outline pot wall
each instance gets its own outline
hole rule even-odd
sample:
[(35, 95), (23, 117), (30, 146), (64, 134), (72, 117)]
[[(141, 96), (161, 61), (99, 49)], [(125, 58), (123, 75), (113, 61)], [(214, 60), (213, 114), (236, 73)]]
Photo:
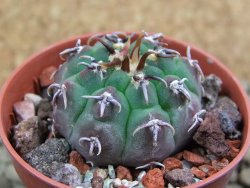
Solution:
[[(12, 107), (14, 103), (21, 100), (26, 92), (35, 92), (34, 81), (42, 71), (45, 68), (52, 65), (58, 66), (61, 62), (58, 54), (66, 48), (74, 46), (77, 38), (74, 38), (50, 47), (33, 56), (25, 62), (17, 69), (6, 83), (1, 92), (0, 105), (0, 134), (5, 145), (12, 158), (15, 169), (27, 187), (34, 187), (35, 184), (37, 188), (48, 188), (52, 187), (63, 188), (69, 187), (50, 179), (38, 172), (30, 166), (19, 156), (11, 145), (8, 138), (10, 130), (12, 124), (10, 116), (12, 112)], [(237, 103), (244, 118), (243, 142), (243, 146), (239, 155), (225, 168), (214, 175), (201, 182), (186, 187), (201, 187), (220, 188), (224, 187), (230, 176), (233, 170), (245, 154), (249, 145), (250, 136), (249, 121), (249, 112), (248, 99), (242, 88), (240, 87), (238, 82), (224, 66), (215, 59), (206, 53), (194, 48), (193, 47), (191, 52), (194, 59), (198, 59), (205, 75), (213, 73), (220, 77), (223, 82), (223, 92), (233, 99)], [(178, 42), (169, 38), (166, 38), (170, 48), (173, 48), (179, 51), (184, 56), (186, 52), (186, 44), (184, 43)], [(81, 36), (83, 44), (89, 36), (89, 35)]]

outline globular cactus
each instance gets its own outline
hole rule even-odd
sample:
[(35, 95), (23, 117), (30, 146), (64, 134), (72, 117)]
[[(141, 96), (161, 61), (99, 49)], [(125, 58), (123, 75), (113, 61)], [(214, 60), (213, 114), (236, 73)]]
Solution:
[(54, 75), (55, 83), (48, 88), (49, 93), (53, 98), (52, 102), (54, 106), (53, 117), (55, 130), (67, 139), (71, 146), (84, 156), (86, 160), (91, 162), (95, 165), (122, 164), (128, 166), (137, 167), (160, 162), (170, 155), (176, 153), (188, 143), (194, 131), (200, 123), (205, 112), (201, 107), (202, 87), (201, 82), (203, 78), (203, 74), (199, 66), (198, 61), (191, 58), (190, 48), (187, 49), (187, 57), (182, 57), (177, 51), (168, 48), (165, 40), (161, 33), (150, 35), (144, 32), (137, 34), (126, 34), (118, 32), (110, 34), (96, 35), (90, 37), (86, 45), (82, 45), (79, 39), (75, 47), (67, 49), (60, 53), (61, 58), (65, 61)]

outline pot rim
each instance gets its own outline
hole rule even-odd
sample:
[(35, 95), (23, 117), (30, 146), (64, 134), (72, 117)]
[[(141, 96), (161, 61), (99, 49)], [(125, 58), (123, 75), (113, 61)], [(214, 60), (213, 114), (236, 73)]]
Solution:
[[(70, 37), (69, 39), (64, 40), (55, 43), (35, 53), (27, 59), (13, 71), (13, 72), (5, 82), (5, 83), (1, 89), (0, 94), (0, 136), (4, 145), (10, 154), (12, 158), (13, 158), (24, 168), (39, 179), (40, 179), (55, 187), (68, 188), (69, 186), (56, 181), (46, 176), (39, 172), (34, 168), (24, 161), (21, 157), (12, 146), (8, 138), (8, 135), (4, 133), (3, 124), (3, 115), (4, 108), (2, 107), (3, 103), (4, 97), (7, 93), (8, 87), (9, 84), (20, 70), (22, 70), (27, 64), (31, 64), (34, 59), (41, 54), (45, 53), (45, 52), (58, 47), (66, 43), (75, 41), (80, 38), (88, 38), (96, 33), (88, 34)], [(245, 108), (247, 112), (247, 117), (244, 116), (245, 124), (248, 124), (247, 129), (246, 137), (246, 141), (250, 139), (250, 111), (249, 100), (247, 95), (245, 91), (242, 87), (240, 83), (228, 68), (220, 61), (213, 56), (206, 52), (198, 48), (191, 45), (192, 49), (193, 50), (202, 55), (208, 57), (214, 62), (230, 76), (237, 86), (239, 91), (240, 91), (239, 95), (244, 101)], [(226, 174), (232, 169), (236, 167), (236, 166), (243, 158), (248, 150), (250, 143), (245, 142), (240, 151), (238, 155), (225, 167), (221, 170), (215, 174), (199, 182), (189, 185), (184, 188), (201, 187), (207, 185), (215, 181)], [(187, 42), (176, 40), (168, 36), (164, 36), (164, 40), (165, 39), (183, 47), (188, 46)], [(104, 32), (107, 33), (112, 33), (110, 32)]]

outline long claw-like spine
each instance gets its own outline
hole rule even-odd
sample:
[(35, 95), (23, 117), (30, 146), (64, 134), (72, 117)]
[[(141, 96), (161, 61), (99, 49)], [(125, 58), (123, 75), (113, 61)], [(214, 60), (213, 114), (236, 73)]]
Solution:
[(67, 107), (67, 89), (65, 84), (59, 85), (61, 84), (55, 83), (54, 83), (50, 85), (47, 90), (48, 95), (51, 96), (52, 90), (55, 89), (56, 89), (56, 91), (53, 96), (52, 101), (53, 106), (56, 106), (56, 101), (58, 97), (62, 95), (63, 97), (63, 102), (65, 110)]
[(102, 149), (100, 141), (97, 137), (81, 137), (79, 140), (79, 145), (82, 146), (83, 146), (83, 142), (87, 141), (90, 142), (89, 153), (90, 156), (93, 156), (94, 154), (94, 149), (97, 148), (98, 150), (97, 154), (96, 154), (97, 156), (101, 154)]
[(150, 114), (150, 120), (145, 124), (141, 124), (143, 125), (139, 126), (134, 130), (133, 135), (134, 137), (136, 133), (143, 129), (148, 128), (149, 128), (153, 136), (153, 146), (156, 147), (157, 147), (158, 143), (157, 145), (159, 131), (161, 130), (161, 127), (167, 127), (171, 129), (173, 136), (175, 135), (175, 131), (172, 125), (167, 122), (162, 121), (162, 120), (157, 119), (153, 118)]
[(95, 58), (90, 56), (82, 56), (79, 58), (83, 58), (90, 59), (91, 63), (81, 62), (78, 63), (78, 65), (83, 65), (88, 67), (88, 69), (90, 69), (94, 71), (94, 72), (98, 72), (100, 76), (100, 79), (103, 80), (103, 73), (107, 71), (104, 69), (105, 65), (102, 61), (97, 62)]
[(195, 126), (199, 124), (203, 121), (202, 117), (202, 115), (203, 117), (206, 112), (207, 111), (203, 109), (199, 111), (194, 115), (193, 119), (193, 123), (189, 129), (188, 130), (189, 133)]
[(59, 53), (60, 58), (63, 60), (65, 60), (65, 55), (68, 55), (77, 53), (77, 54), (81, 52), (84, 48), (86, 46), (81, 46), (81, 39), (78, 39), (76, 43), (75, 47), (66, 49)]
[(180, 93), (183, 94), (188, 101), (191, 101), (191, 97), (188, 91), (184, 86), (184, 82), (188, 79), (186, 78), (184, 78), (180, 80), (174, 80), (170, 83), (169, 87), (173, 92), (174, 94), (179, 95)]
[(90, 96), (88, 95), (82, 96), (83, 98), (92, 99), (98, 100), (98, 104), (100, 105), (100, 117), (103, 117), (104, 113), (106, 108), (110, 103), (119, 108), (118, 110), (118, 114), (121, 110), (121, 104), (115, 99), (114, 98), (111, 94), (112, 93), (106, 92), (104, 92), (104, 93), (98, 96)]
[(136, 167), (135, 169), (144, 169), (148, 167), (151, 167), (152, 169), (152, 166), (159, 166), (163, 168), (165, 171), (165, 166), (161, 163), (159, 162), (153, 161), (151, 162), (141, 166)]
[(187, 59), (190, 65), (193, 67), (197, 70), (199, 75), (200, 75), (200, 79), (203, 80), (205, 79), (205, 77), (202, 70), (201, 69), (199, 65), (199, 64), (198, 60), (196, 60), (192, 59), (191, 54), (191, 48), (192, 47), (188, 46), (186, 52)]

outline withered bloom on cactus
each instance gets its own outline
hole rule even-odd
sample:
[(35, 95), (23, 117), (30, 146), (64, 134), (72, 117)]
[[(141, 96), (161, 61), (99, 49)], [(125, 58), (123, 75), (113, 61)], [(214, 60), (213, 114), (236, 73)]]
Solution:
[(181, 150), (191, 138), (193, 133), (202, 121), (205, 111), (201, 106), (201, 100), (203, 89), (201, 83), (203, 78), (203, 74), (198, 61), (191, 58), (191, 51), (189, 47), (185, 57), (175, 50), (167, 48), (166, 42), (161, 34), (149, 34), (145, 32), (137, 34), (127, 34), (120, 32), (90, 36), (86, 44), (82, 45), (80, 40), (76, 41), (76, 46), (65, 50), (59, 54), (64, 61), (54, 76), (55, 83), (49, 87), (48, 92), (53, 98), (53, 107), (54, 129), (67, 139), (71, 146), (79, 152), (86, 160), (91, 162), (95, 165), (103, 166), (111, 164), (116, 165), (121, 164), (138, 168), (152, 164), (158, 164), (167, 157)]

